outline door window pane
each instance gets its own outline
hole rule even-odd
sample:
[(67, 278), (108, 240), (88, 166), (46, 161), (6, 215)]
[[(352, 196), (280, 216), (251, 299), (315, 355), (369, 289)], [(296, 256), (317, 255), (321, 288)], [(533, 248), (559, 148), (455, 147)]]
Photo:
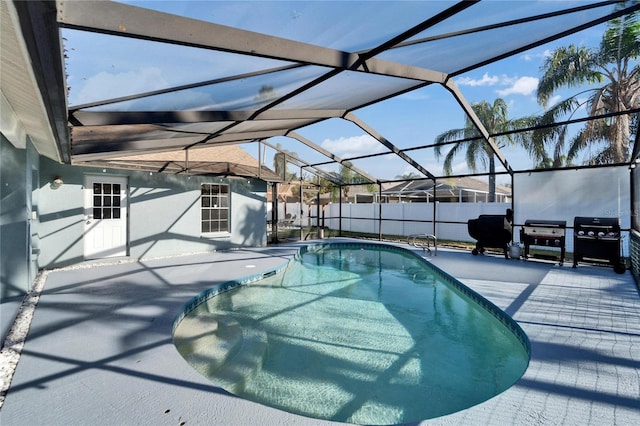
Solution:
[(95, 182), (93, 185), (93, 205), (92, 210), (94, 219), (102, 220), (103, 219), (120, 219), (122, 216), (121, 207), (122, 201), (121, 194), (122, 186), (119, 184), (103, 183)]

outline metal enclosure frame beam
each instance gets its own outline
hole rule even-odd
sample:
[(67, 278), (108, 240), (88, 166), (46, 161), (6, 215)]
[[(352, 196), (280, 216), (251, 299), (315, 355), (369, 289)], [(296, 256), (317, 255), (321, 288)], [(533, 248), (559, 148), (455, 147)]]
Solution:
[(314, 170), (309, 172), (312, 173), (325, 179), (336, 185), (340, 184), (336, 177), (332, 175), (310, 163), (306, 161), (301, 159), (295, 155), (285, 151), (269, 143), (264, 140), (257, 141), (279, 152), (284, 154), (288, 157), (293, 158), (297, 162), (296, 166), (301, 167), (302, 164), (307, 168), (311, 168)]
[(294, 132), (289, 132), (285, 135), (299, 141), (300, 142), (313, 149), (321, 154), (346, 167), (366, 178), (372, 183), (377, 183), (380, 181), (378, 179), (370, 175), (366, 172), (352, 165), (348, 166), (343, 163), (346, 161), (328, 151), (304, 137)]
[(344, 119), (351, 122), (359, 127), (391, 151), (391, 153), (394, 153), (424, 175), (432, 179), (436, 177), (432, 174), (421, 165), (401, 150), (388, 140), (378, 133), (370, 126), (356, 116), (351, 112), (349, 112), (343, 116)]
[(58, 24), (67, 28), (167, 43), (208, 49), (327, 67), (333, 69), (356, 71), (430, 82), (444, 82), (446, 75), (440, 72), (374, 58), (363, 60), (362, 54), (341, 51), (240, 29), (114, 2), (98, 1), (67, 2), (63, 0), (57, 0), (58, 14)]
[(512, 175), (513, 171), (506, 159), (497, 145), (494, 138), (490, 136), (489, 132), (486, 129), (467, 100), (462, 94), (458, 87), (453, 80), (449, 80), (443, 85), (454, 97), (458, 103), (492, 149), (498, 159), (510, 175)]

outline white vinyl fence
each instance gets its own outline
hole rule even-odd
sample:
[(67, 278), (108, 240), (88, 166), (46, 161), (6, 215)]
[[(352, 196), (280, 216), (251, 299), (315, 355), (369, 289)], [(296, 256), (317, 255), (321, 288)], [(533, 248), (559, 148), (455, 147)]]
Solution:
[[(514, 210), (515, 216), (514, 241), (519, 242), (521, 229), (526, 220), (557, 220), (566, 221), (566, 252), (573, 252), (573, 226), (575, 217), (618, 217), (622, 230), (622, 256), (629, 257), (629, 233), (631, 216), (629, 171), (627, 167), (612, 167), (604, 169), (591, 169), (548, 171), (537, 173), (515, 173), (514, 178)], [(476, 242), (468, 233), (467, 221), (483, 214), (505, 214), (507, 208), (512, 208), (511, 203), (461, 203), (435, 202), (436, 223), (434, 228), (434, 203), (385, 203), (329, 204), (324, 207), (324, 228), (338, 231), (378, 234), (390, 235), (407, 236), (415, 234), (433, 234), (440, 240)], [(280, 222), (287, 216), (292, 217), (291, 225), (298, 227), (317, 226), (317, 207), (294, 203), (278, 206)]]
[[(382, 234), (389, 235), (409, 236), (415, 234), (434, 234), (438, 239), (471, 242), (475, 241), (468, 233), (466, 221), (484, 214), (505, 214), (507, 208), (511, 208), (511, 203), (436, 203), (435, 210), (437, 221), (434, 228), (434, 203), (400, 203), (384, 204), (374, 203), (372, 204), (342, 204), (342, 230), (348, 232), (358, 232), (378, 234), (382, 225)], [(340, 204), (328, 204), (325, 211), (325, 227), (336, 230), (340, 229)], [(380, 212), (383, 220), (379, 222)]]

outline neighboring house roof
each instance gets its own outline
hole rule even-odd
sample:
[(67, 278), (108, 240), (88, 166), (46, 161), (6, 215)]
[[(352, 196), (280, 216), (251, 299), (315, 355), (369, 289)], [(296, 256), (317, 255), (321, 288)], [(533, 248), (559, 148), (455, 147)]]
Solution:
[[(461, 177), (459, 178), (450, 178), (438, 179), (436, 182), (436, 191), (452, 191), (467, 190), (488, 193), (488, 183), (471, 177)], [(404, 182), (382, 191), (383, 195), (397, 195), (422, 194), (426, 191), (433, 191), (434, 184), (432, 180), (420, 180), (416, 181)], [(500, 185), (496, 185), (496, 194), (511, 196), (511, 188)]]
[[(238, 145), (222, 145), (199, 148), (194, 147), (188, 151), (188, 158), (185, 150), (167, 151), (119, 157), (103, 160), (100, 164), (107, 167), (141, 170), (166, 173), (201, 175), (211, 175), (234, 176), (254, 178), (259, 178), (266, 181), (279, 182), (283, 179), (274, 172), (263, 165), (260, 168), (258, 160), (252, 156)], [(95, 166), (97, 161), (85, 164)]]

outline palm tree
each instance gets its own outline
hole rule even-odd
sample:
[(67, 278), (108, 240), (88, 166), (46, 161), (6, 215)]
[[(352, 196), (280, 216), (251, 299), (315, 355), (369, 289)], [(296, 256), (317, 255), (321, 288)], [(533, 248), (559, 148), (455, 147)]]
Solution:
[(415, 172), (407, 172), (401, 175), (396, 175), (395, 178), (398, 179), (410, 180), (419, 178), (424, 177), (420, 174)]
[[(442, 133), (436, 137), (434, 152), (438, 160), (441, 156), (444, 144), (451, 142), (455, 142), (444, 158), (443, 171), (446, 175), (451, 175), (453, 163), (458, 153), (465, 149), (467, 165), (472, 172), (477, 172), (478, 162), (489, 169), (489, 196), (492, 203), (495, 199), (495, 154), (491, 146), (482, 136), (469, 117), (466, 117), (464, 128), (450, 130)], [(537, 121), (533, 116), (509, 120), (508, 115), (508, 105), (503, 99), (499, 98), (491, 104), (486, 101), (470, 104), (473, 110), (489, 134), (497, 134), (531, 126)], [(531, 140), (528, 132), (501, 135), (494, 139), (499, 148), (519, 143), (528, 148)]]
[[(638, 107), (640, 96), (640, 65), (635, 61), (640, 55), (640, 15), (638, 12), (610, 21), (598, 48), (579, 47), (572, 45), (556, 49), (545, 61), (541, 68), (543, 75), (539, 82), (537, 96), (539, 103), (546, 108), (549, 101), (559, 88), (586, 85), (597, 86), (562, 101), (545, 112), (541, 119), (541, 124), (550, 124), (558, 121), (567, 116), (571, 117), (580, 108), (586, 105), (589, 116), (621, 112)], [(584, 149), (597, 144), (601, 144), (585, 161), (590, 164), (608, 164), (628, 161), (631, 126), (631, 118), (629, 114), (622, 114), (603, 120), (591, 120), (574, 136), (570, 139), (564, 160), (570, 164)], [(562, 165), (567, 135), (567, 125), (535, 131), (531, 154), (537, 161), (542, 162), (547, 146), (552, 146), (555, 166)]]
[(338, 179), (342, 182), (347, 184), (341, 187), (343, 192), (342, 196), (348, 201), (348, 196), (351, 188), (349, 184), (367, 184), (367, 189), (370, 193), (375, 191), (375, 186), (366, 178), (362, 176), (351, 168), (354, 165), (348, 161), (344, 161), (340, 166), (337, 175)]
[(274, 165), (274, 170), (277, 175), (281, 177), (284, 181), (289, 182), (298, 178), (296, 172), (288, 172), (287, 167), (287, 156), (290, 155), (297, 156), (296, 152), (292, 152), (285, 149), (277, 142), (276, 147), (277, 152), (274, 155), (273, 163)]

